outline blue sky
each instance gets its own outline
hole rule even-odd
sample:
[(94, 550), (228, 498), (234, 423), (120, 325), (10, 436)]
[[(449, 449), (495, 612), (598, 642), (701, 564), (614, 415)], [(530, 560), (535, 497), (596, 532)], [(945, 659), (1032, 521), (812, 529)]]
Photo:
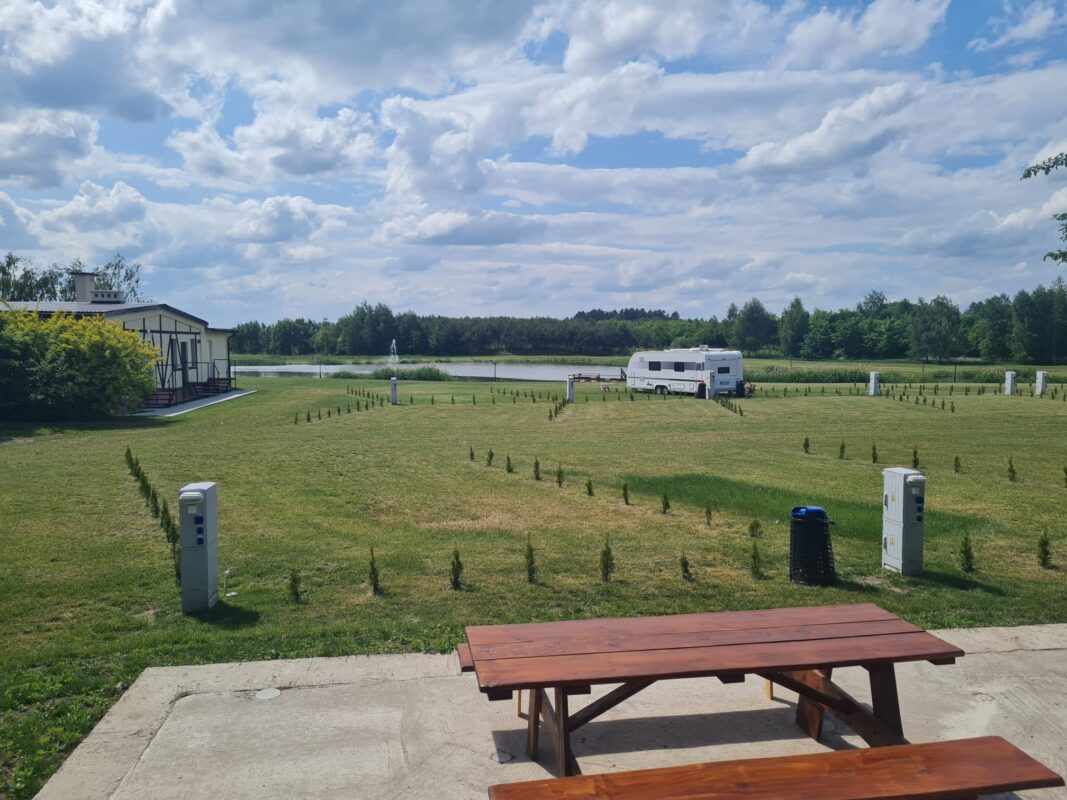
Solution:
[(183, 0), (5, 0), (0, 9), (0, 246), (35, 261), (104, 263), (115, 251), (142, 263), (149, 294), (221, 324), (286, 316), (337, 317), (364, 299), (422, 313), (567, 315), (584, 308), (655, 307), (706, 317), (755, 296), (777, 311), (799, 294), (809, 308), (849, 306), (874, 287), (893, 297), (946, 294), (959, 304), (1052, 281), (1058, 269), (1040, 257), (1057, 243), (1051, 214), (1067, 209), (1067, 174), (1020, 182), (1025, 165), (1067, 148), (1067, 0), (885, 0), (821, 3), (798, 0), (556, 0), (487, 4), (456, 1), (225, 3)]

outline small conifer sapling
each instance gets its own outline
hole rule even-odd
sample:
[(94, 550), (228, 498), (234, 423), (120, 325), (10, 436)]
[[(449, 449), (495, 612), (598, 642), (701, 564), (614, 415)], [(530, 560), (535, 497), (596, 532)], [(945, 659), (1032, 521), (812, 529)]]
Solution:
[(973, 549), (969, 534), (965, 532), (960, 545), (959, 553), (961, 570), (966, 573), (971, 573), (975, 570)]
[(624, 482), (622, 490), (623, 496), (624, 504), (628, 506), (630, 505), (630, 500), (628, 486), (628, 482)]
[(682, 579), (687, 582), (692, 581), (693, 577), (690, 570), (690, 564), (684, 552), (683, 552), (680, 557), (679, 563), (681, 570)]
[(667, 493), (664, 493), (662, 497), (662, 513), (667, 514), (670, 510), (671, 506), (669, 498)]
[(1045, 530), (1038, 540), (1038, 562), (1041, 567), (1047, 569), (1051, 569), (1051, 544), (1049, 534)]
[(602, 582), (610, 582), (613, 573), (615, 569), (615, 561), (612, 549), (610, 543), (610, 538), (606, 537), (603, 548), (600, 554), (600, 573)]
[(536, 567), (535, 555), (529, 535), (528, 534), (525, 551), (525, 562), (527, 583), (532, 584), (536, 583), (537, 565)]
[(591, 478), (588, 478), (586, 484), (586, 490), (587, 496), (591, 497), (594, 496), (593, 484), (592, 483)]
[(462, 588), (462, 575), (464, 567), (460, 558), (460, 554), (457, 545), (452, 553), (452, 561), (450, 567), (450, 583), (451, 589), (458, 591)]
[(373, 547), (370, 548), (369, 573), (369, 581), (372, 594), (377, 595), (381, 594), (380, 582), (380, 578)]

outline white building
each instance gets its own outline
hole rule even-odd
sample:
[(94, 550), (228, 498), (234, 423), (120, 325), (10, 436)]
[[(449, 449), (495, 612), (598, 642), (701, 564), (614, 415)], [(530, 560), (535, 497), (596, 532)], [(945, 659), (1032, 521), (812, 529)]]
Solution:
[(141, 338), (159, 349), (161, 356), (155, 365), (157, 389), (146, 401), (146, 407), (160, 407), (230, 390), (232, 384), (229, 341), (233, 334), (232, 329), (210, 327), (205, 320), (165, 304), (152, 302), (126, 303), (124, 292), (108, 289), (95, 289), (95, 274), (87, 272), (74, 273), (76, 299), (72, 302), (8, 302), (0, 306), (33, 310), (43, 317), (58, 313), (70, 313), (76, 317), (99, 316), (140, 334)]

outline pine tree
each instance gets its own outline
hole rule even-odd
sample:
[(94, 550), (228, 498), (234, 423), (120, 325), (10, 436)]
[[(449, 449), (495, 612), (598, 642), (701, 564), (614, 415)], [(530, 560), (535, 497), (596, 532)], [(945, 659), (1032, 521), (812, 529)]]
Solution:
[(628, 482), (624, 482), (622, 490), (623, 494), (624, 504), (628, 506), (630, 505), (630, 500), (628, 486)]
[(473, 462), (475, 459), (475, 455), (474, 448), (471, 446), (469, 449), (469, 460)]
[(871, 457), (872, 463), (878, 463), (878, 452), (876, 446), (876, 444), (872, 443), (871, 452)]
[(671, 507), (670, 501), (667, 493), (665, 492), (662, 497), (662, 502), (661, 500), (662, 508), (662, 513), (666, 514), (670, 511)]
[(509, 454), (506, 457), (506, 472), (510, 474), (514, 472), (513, 466)]
[(961, 463), (960, 458), (958, 455), (954, 457), (954, 474), (960, 474), (961, 470)]
[(846, 445), (844, 441), (841, 441), (839, 448), (839, 460), (845, 459)]
[(690, 570), (690, 564), (684, 552), (680, 556), (679, 564), (681, 569), (682, 579), (687, 582), (692, 581), (693, 577)]
[(753, 541), (750, 553), (749, 570), (751, 575), (754, 579), (759, 580), (763, 578), (762, 558), (757, 541)]
[(534, 469), (533, 467), (534, 477), (535, 481), (542, 481), (539, 461), (535, 456)]
[(918, 470), (920, 462), (917, 447), (913, 446), (912, 461), (912, 468)]
[(561, 488), (564, 482), (564, 474), (560, 463), (557, 468), (556, 477), (557, 486)]
[(710, 505), (705, 506), (705, 521), (707, 527), (711, 527), (712, 523), (712, 510)]
[(594, 496), (593, 486), (591, 479), (587, 479), (586, 488), (587, 496), (591, 497)]
[(809, 437), (805, 437), (803, 443), (803, 452), (806, 454), (810, 454), (810, 441)]

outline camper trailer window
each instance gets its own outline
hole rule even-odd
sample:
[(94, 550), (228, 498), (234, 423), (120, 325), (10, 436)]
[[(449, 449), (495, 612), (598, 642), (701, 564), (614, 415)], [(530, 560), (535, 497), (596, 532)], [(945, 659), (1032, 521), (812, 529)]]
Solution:
[(661, 362), (657, 361), (650, 361), (648, 364), (648, 369), (651, 371), (661, 371)]
[(718, 374), (730, 374), (730, 366), (720, 366), (716, 369)]
[(686, 372), (686, 366), (685, 362), (674, 362), (674, 372)]

